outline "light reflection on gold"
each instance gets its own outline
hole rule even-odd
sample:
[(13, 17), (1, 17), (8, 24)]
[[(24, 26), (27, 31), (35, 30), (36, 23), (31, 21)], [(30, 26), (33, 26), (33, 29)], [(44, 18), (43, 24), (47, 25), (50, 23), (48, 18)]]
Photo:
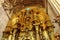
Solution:
[(43, 34), (46, 40), (50, 40), (48, 34), (46, 30), (45, 31), (44, 29)]
[[(18, 12), (16, 14), (13, 14), (13, 16), (12, 16), (11, 20), (8, 22), (7, 29), (5, 30), (7, 32), (6, 30), (8, 30), (8, 26), (11, 30), (8, 31), (13, 33), (9, 33), (9, 40), (41, 40), (42, 39), (42, 40), (44, 39), (44, 40), (53, 40), (54, 37), (54, 35), (52, 37), (48, 35), (52, 35), (53, 33), (50, 34), (49, 32), (52, 32), (52, 31), (50, 31), (48, 32), (49, 29), (51, 28), (51, 30), (54, 30), (52, 29), (53, 27), (52, 27), (52, 24), (51, 21), (50, 21), (49, 16), (46, 14), (46, 11), (45, 8), (42, 8), (42, 7), (34, 7), (34, 6), (33, 7), (28, 7), (29, 9), (27, 10), (27, 8), (20, 10), (20, 12)], [(43, 36), (44, 38), (40, 38), (40, 36)], [(42, 30), (40, 31), (40, 29)], [(42, 33), (42, 35), (40, 33)], [(47, 27), (49, 27), (47, 28)], [(49, 28), (49, 29), (48, 28)], [(4, 35), (3, 35), (4, 36)], [(6, 35), (5, 35), (6, 36)], [(12, 36), (11, 36), (12, 35)], [(53, 38), (52, 37), (53, 37)], [(8, 38), (7, 39), (8, 39)], [(11, 39), (12, 38), (12, 39)], [(51, 39), (50, 39), (51, 38)]]

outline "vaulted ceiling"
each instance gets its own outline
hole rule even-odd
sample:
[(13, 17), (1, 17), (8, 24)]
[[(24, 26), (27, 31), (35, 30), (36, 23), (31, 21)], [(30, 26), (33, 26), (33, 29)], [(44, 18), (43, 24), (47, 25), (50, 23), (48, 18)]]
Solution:
[[(14, 10), (15, 12), (19, 10), (22, 8), (26, 7), (26, 6), (32, 6), (33, 5), (39, 4), (42, 5), (42, 7), (45, 7), (45, 2), (46, 0), (8, 0), (10, 4), (11, 3), (13, 6), (14, 7)], [(20, 9), (19, 9), (20, 8)]]
[(45, 0), (9, 0), (9, 2), (15, 5), (19, 4), (20, 6), (20, 4), (25, 5), (37, 4), (40, 4), (44, 6), (44, 4)]

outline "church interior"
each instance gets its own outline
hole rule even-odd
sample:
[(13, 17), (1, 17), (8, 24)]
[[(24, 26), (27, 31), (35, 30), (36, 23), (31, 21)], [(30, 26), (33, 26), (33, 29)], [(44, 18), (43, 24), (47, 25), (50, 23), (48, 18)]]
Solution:
[(59, 4), (60, 0), (0, 0), (0, 40), (60, 40), (60, 2)]

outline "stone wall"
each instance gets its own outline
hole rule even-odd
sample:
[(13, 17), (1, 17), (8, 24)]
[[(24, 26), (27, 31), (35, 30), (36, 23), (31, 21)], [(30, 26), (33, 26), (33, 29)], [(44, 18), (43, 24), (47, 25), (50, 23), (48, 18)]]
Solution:
[(1, 39), (3, 32), (6, 26), (8, 21), (9, 21), (8, 17), (1, 4), (0, 6), (0, 39)]
[(54, 22), (55, 20), (53, 19), (56, 19), (56, 15), (57, 15), (55, 11), (53, 9), (49, 3), (48, 4), (48, 14), (51, 20), (51, 21), (55, 27), (54, 29), (54, 33), (57, 33), (55, 32), (60, 33), (60, 28), (58, 23)]

